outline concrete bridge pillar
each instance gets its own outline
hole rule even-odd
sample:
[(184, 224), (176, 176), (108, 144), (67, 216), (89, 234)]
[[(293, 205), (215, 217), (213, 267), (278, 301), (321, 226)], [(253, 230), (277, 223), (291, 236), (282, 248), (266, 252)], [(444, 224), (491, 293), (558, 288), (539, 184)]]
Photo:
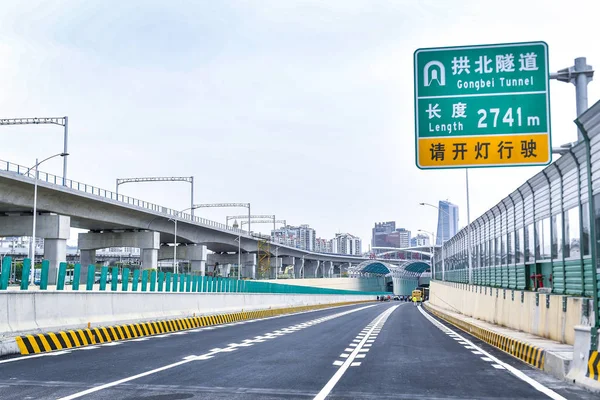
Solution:
[(304, 271), (305, 262), (304, 258), (300, 257), (294, 259), (294, 278), (304, 278), (305, 276), (305, 269)]
[(78, 246), (80, 250), (81, 274), (80, 278), (81, 282), (85, 282), (87, 278), (88, 264), (95, 264), (95, 250), (113, 247), (132, 247), (141, 249), (140, 261), (143, 269), (158, 268), (158, 250), (160, 246), (160, 233), (151, 231), (129, 232), (115, 232), (107, 231), (105, 232), (94, 232), (80, 233), (78, 236)]
[[(192, 272), (197, 273), (204, 276), (206, 271), (207, 249), (205, 245), (178, 245), (176, 255), (178, 260), (185, 260), (190, 261)], [(158, 260), (173, 260), (174, 247), (163, 245), (158, 251)]]
[(334, 267), (333, 261), (326, 261), (328, 262), (324, 262), (324, 277), (331, 278), (333, 277), (333, 273)]
[(318, 277), (317, 275), (319, 267), (321, 262), (318, 260), (305, 260), (304, 270), (305, 272), (303, 276), (307, 277), (308, 278), (314, 278)]
[[(214, 270), (214, 266), (218, 264), (218, 268), (221, 273), (229, 273), (232, 267), (237, 266), (238, 262), (238, 253), (214, 253), (212, 254), (208, 254), (206, 263), (208, 272), (212, 272)], [(241, 254), (241, 277), (256, 279), (256, 254), (252, 253)]]
[[(43, 214), (37, 216), (36, 221), (36, 238), (44, 238), (44, 258), (49, 261), (49, 265), (48, 284), (56, 284), (58, 268), (59, 264), (66, 261), (66, 242), (70, 234), (70, 217), (61, 215)], [(33, 216), (9, 216), (7, 217), (0, 217), (0, 237), (15, 236), (32, 236), (33, 232)]]

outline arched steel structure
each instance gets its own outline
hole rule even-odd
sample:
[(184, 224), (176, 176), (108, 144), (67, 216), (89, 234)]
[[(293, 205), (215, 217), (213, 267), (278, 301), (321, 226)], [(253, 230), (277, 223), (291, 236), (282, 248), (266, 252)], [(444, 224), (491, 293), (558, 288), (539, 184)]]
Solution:
[(393, 264), (380, 260), (367, 260), (349, 268), (348, 272), (351, 277), (359, 277), (373, 275), (377, 275), (385, 277), (391, 277), (393, 282), (393, 292), (397, 295), (409, 295), (413, 289), (419, 285), (419, 278), (422, 274), (431, 269), (430, 263), (423, 260), (399, 260), (398, 264)]

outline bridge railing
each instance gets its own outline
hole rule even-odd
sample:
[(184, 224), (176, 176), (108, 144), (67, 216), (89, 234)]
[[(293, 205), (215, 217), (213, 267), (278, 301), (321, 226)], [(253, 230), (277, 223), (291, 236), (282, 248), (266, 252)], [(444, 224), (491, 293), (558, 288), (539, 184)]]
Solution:
[[(175, 210), (149, 202), (124, 195), (80, 182), (69, 179), (64, 179), (59, 176), (41, 171), (38, 171), (38, 179), (43, 182), (64, 187), (81, 192), (101, 197), (110, 200), (119, 202), (138, 207), (171, 217), (176, 217), (181, 220), (229, 231), (248, 236), (249, 232), (239, 229), (230, 227), (224, 224), (214, 221), (184, 213), (180, 213)], [(0, 170), (14, 173), (34, 179), (34, 172), (27, 167), (6, 161), (0, 160)]]
[[(123, 203), (155, 212), (170, 217), (177, 217), (181, 221), (189, 222), (208, 227), (211, 227), (226, 231), (232, 232), (250, 237), (258, 236), (262, 239), (269, 240), (271, 237), (267, 235), (253, 234), (250, 232), (228, 226), (221, 223), (185, 213), (181, 213), (175, 210), (142, 200), (138, 199), (80, 182), (69, 179), (64, 179), (59, 176), (41, 171), (38, 171), (38, 179), (43, 182), (61, 187), (65, 187), (70, 189), (100, 197), (105, 199)], [(11, 162), (0, 160), (0, 171), (12, 172), (29, 178), (34, 179), (34, 171), (27, 167)], [(340, 255), (353, 258), (361, 259), (361, 256), (357, 256), (345, 254), (316, 252), (311, 253), (327, 255)]]

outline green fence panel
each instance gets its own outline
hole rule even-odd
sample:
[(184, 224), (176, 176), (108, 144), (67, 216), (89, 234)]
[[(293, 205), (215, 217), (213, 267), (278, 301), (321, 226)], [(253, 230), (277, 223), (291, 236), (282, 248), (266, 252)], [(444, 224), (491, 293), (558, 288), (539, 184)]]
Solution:
[(179, 274), (172, 273), (172, 290), (173, 292), (177, 292), (178, 290)]
[(10, 271), (12, 262), (12, 258), (10, 257), (5, 257), (2, 259), (2, 263), (0, 271), (0, 290), (7, 290), (9, 282)]
[(157, 290), (158, 292), (162, 292), (165, 278), (165, 273), (161, 271), (158, 274), (158, 280), (157, 284), (158, 286)]
[(166, 292), (170, 292), (171, 290), (171, 284), (172, 286), (171, 279), (171, 275), (173, 275), (169, 272), (168, 271), (165, 275), (165, 290)]
[(59, 290), (64, 290), (66, 274), (67, 265), (66, 262), (61, 262), (59, 265), (58, 275), (57, 280), (57, 285), (56, 289)]
[(133, 292), (137, 292), (138, 291), (138, 287), (139, 281), (140, 271), (137, 269), (133, 271), (132, 284), (132, 290)]
[(148, 270), (143, 270), (141, 276), (141, 290), (142, 292), (146, 292), (148, 288), (149, 272)]
[(111, 276), (111, 291), (117, 291), (118, 287), (118, 271), (119, 273), (118, 267), (114, 266), (116, 267), (112, 267)]
[(80, 282), (81, 267), (80, 263), (76, 263), (74, 266), (73, 271), (73, 275), (72, 290), (76, 291), (79, 290)]
[(47, 290), (48, 282), (49, 266), (50, 268), (49, 260), (43, 260), (42, 263), (41, 273), (40, 280), (40, 290)]
[(152, 271), (150, 274), (150, 292), (154, 292), (156, 291), (157, 279), (157, 271)]
[(199, 276), (193, 275), (191, 279), (191, 292), (197, 292), (198, 282), (198, 277)]
[[(20, 289), (23, 290), (28, 290), (29, 283), (30, 277), (31, 261), (29, 258), (25, 258), (23, 262), (23, 266), (22, 270), (21, 279)], [(10, 257), (5, 257), (5, 259), (10, 259)]]
[(130, 272), (129, 268), (123, 268), (122, 275), (122, 291), (128, 291), (129, 278)]
[[(185, 292), (186, 290), (187, 274), (181, 274), (179, 284), (179, 291), (181, 292)], [(188, 289), (187, 291), (189, 291)]]
[(185, 277), (185, 292), (191, 292), (192, 288), (192, 276), (189, 274), (188, 273)]
[(89, 263), (88, 267), (86, 281), (86, 290), (89, 291), (93, 290), (93, 286), (95, 281), (95, 269), (96, 269), (95, 265)]
[(101, 273), (99, 286), (99, 290), (103, 291), (107, 290), (106, 289), (108, 274), (108, 268), (107, 266), (103, 266), (102, 268), (101, 266)]

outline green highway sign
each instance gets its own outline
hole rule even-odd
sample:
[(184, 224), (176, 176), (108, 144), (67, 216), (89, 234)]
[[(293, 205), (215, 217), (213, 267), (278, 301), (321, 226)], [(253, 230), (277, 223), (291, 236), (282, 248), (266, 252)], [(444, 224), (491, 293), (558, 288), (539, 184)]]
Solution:
[(544, 165), (551, 161), (548, 50), (545, 42), (524, 43), (419, 49), (414, 52), (414, 69), (416, 145), (416, 163), (419, 168), (428, 169), (483, 166)]

